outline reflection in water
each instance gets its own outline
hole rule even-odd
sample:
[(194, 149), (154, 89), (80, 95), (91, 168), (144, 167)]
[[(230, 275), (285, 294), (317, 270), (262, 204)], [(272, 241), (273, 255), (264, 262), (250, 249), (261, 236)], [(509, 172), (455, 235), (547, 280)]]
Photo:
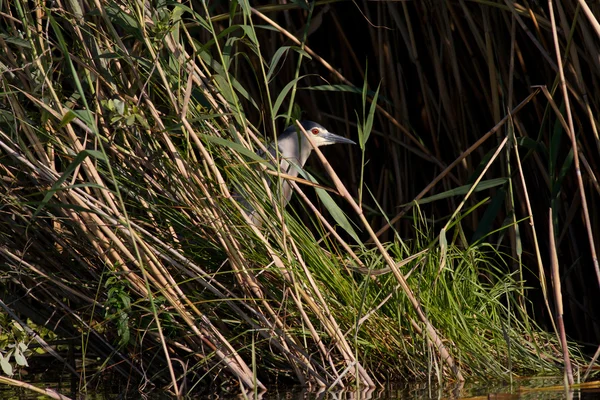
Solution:
[[(204, 392), (200, 394), (191, 393), (185, 398), (205, 398), (223, 400), (239, 400), (252, 399), (269, 400), (273, 399), (298, 400), (314, 399), (353, 400), (437, 399), (500, 399), (504, 400), (515, 399), (552, 399), (561, 398), (570, 400), (574, 398), (587, 400), (600, 398), (600, 382), (584, 385), (581, 390), (565, 390), (561, 378), (527, 378), (505, 382), (487, 380), (470, 382), (466, 384), (448, 384), (443, 386), (424, 383), (402, 384), (388, 384), (381, 387), (359, 390), (355, 387), (350, 387), (340, 390), (329, 390), (325, 387), (312, 389), (292, 386), (282, 387), (272, 386), (266, 391), (256, 393), (249, 391), (236, 394), (215, 392)], [(28, 382), (42, 388), (51, 388), (72, 399), (98, 400), (119, 399), (170, 399), (171, 395), (156, 390), (142, 395), (135, 388), (116, 386), (114, 380), (102, 378), (93, 385), (88, 385), (87, 392), (82, 393), (77, 390), (80, 382), (73, 382), (66, 376), (53, 382), (43, 381), (44, 374), (37, 374), (28, 377)], [(39, 394), (29, 390), (4, 385), (0, 385), (0, 399), (26, 400), (39, 398)]]

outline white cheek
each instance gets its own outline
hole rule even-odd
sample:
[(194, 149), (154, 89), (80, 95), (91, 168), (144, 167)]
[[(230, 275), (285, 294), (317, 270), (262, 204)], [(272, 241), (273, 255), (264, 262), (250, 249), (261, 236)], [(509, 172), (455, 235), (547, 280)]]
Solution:
[(317, 147), (327, 144), (326, 141), (326, 140), (319, 136), (313, 136), (313, 140), (315, 143)]

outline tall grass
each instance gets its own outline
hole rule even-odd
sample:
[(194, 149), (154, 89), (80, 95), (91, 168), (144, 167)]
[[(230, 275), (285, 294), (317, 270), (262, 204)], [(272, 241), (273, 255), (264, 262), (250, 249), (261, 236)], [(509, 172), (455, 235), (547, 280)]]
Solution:
[[(596, 141), (596, 93), (584, 84), (598, 73), (592, 61), (597, 40), (578, 10), (555, 4), (560, 22), (545, 17), (546, 11), (511, 3), (441, 2), (433, 10), (425, 3), (363, 4), (360, 11), (343, 4), (250, 7), (247, 3), (205, 3), (69, 2), (48, 6), (18, 1), (2, 4), (0, 137), (2, 185), (1, 237), (3, 308), (18, 324), (49, 328), (76, 349), (83, 392), (107, 369), (145, 390), (155, 386), (180, 394), (227, 382), (258, 391), (268, 383), (288, 381), (325, 387), (356, 385), (371, 386), (393, 379), (462, 380), (472, 376), (503, 377), (542, 372), (558, 373), (569, 356), (561, 314), (555, 335), (539, 328), (538, 322), (554, 325), (554, 296), (547, 287), (547, 214), (550, 206), (555, 244), (569, 269), (555, 270), (573, 297), (577, 281), (587, 302), (580, 305), (592, 315), (589, 300), (598, 287), (580, 282), (593, 270), (596, 179), (593, 152), (600, 148), (579, 144)], [(361, 146), (326, 149), (330, 166), (319, 151), (303, 176), (291, 182), (297, 195), (286, 208), (280, 196), (282, 173), (256, 154), (284, 128), (302, 115), (359, 140)], [(54, 345), (33, 334), (9, 338), (30, 347), (34, 340), (59, 358)], [(584, 172), (595, 193), (573, 171), (573, 165)], [(573, 345), (573, 364), (584, 363)], [(530, 88), (532, 84), (547, 84), (551, 90)], [(17, 366), (14, 352), (2, 354)], [(557, 63), (553, 41), (564, 59)], [(593, 262), (583, 270), (581, 256)], [(252, 207), (262, 224), (247, 213)], [(352, 26), (364, 26), (361, 38)], [(324, 45), (334, 37), (338, 46)]]

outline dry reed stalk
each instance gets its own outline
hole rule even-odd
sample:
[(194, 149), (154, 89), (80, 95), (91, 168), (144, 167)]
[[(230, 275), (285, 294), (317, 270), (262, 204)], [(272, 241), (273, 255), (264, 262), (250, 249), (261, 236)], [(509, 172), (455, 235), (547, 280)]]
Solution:
[(72, 399), (59, 393), (52, 389), (43, 389), (36, 386), (32, 384), (21, 381), (14, 379), (8, 377), (0, 376), (0, 383), (16, 387), (24, 388), (48, 397), (52, 399), (61, 400), (70, 400)]
[(563, 361), (568, 384), (570, 386), (574, 384), (573, 375), (567, 341), (563, 317), (564, 315), (562, 296), (561, 283), (555, 239), (555, 235), (553, 221), (553, 211), (551, 207), (549, 210), (548, 225), (550, 259), (551, 259), (552, 279), (554, 290), (554, 295), (556, 310), (557, 329), (556, 333), (561, 344), (563, 355)]
[(417, 202), (437, 184), (441, 180), (455, 167), (480, 146), (506, 123), (511, 116), (519, 111), (535, 97), (540, 90), (536, 90), (528, 96), (490, 130), (481, 137), (450, 164), (427, 185), (400, 213), (390, 220), (388, 224), (387, 224), (374, 234), (377, 238), (386, 231), (395, 223), (401, 219), (406, 213), (409, 210), (413, 207), (413, 203)]
[[(49, 345), (41, 336), (36, 333), (23, 321), (0, 299), (0, 306), (14, 321), (16, 323), (26, 332), (47, 352), (55, 358), (69, 369), (71, 373), (75, 376), (79, 377), (79, 373), (75, 370), (74, 366), (57, 353), (52, 346)], [(6, 255), (5, 249), (1, 248), (0, 247), (0, 251)]]
[[(347, 365), (347, 371), (351, 372), (350, 366), (357, 369), (358, 375), (354, 378), (360, 378), (358, 383), (370, 387), (375, 387), (374, 383), (367, 372), (358, 360), (357, 361), (351, 347), (348, 343), (333, 314), (330, 310), (328, 304), (324, 296), (319, 289), (310, 271), (307, 267), (293, 240), (289, 240), (294, 249), (296, 257), (301, 266), (312, 289), (312, 293), (317, 297), (319, 304), (317, 305), (312, 296), (304, 296), (305, 300), (310, 304), (313, 311), (324, 325), (339, 351), (342, 355)], [(341, 383), (339, 379), (336, 382)]]
[[(127, 245), (121, 241), (119, 237), (94, 214), (88, 214), (92, 221), (82, 222), (81, 227), (83, 231), (87, 231), (86, 227), (91, 227), (94, 235), (89, 237), (90, 242), (97, 245), (100, 254), (112, 254), (113, 258), (108, 262), (116, 265), (120, 265), (125, 273), (127, 278), (142, 296), (150, 296), (150, 285), (161, 289), (163, 295), (179, 312), (190, 329), (198, 336), (199, 340), (212, 348), (215, 352), (232, 371), (237, 376), (250, 388), (254, 387), (253, 374), (229, 343), (218, 331), (206, 317), (198, 312), (199, 316), (206, 326), (198, 329), (193, 319), (189, 315), (183, 303), (192, 304), (184, 297), (182, 291), (178, 294), (169, 289), (177, 286), (166, 270), (160, 270), (157, 263), (153, 262), (146, 258), (145, 262), (140, 258), (142, 254), (135, 255), (129, 251)], [(135, 235), (133, 231), (128, 228), (128, 218), (121, 219), (120, 214), (116, 213), (115, 218), (118, 222), (115, 226), (123, 226), (127, 227), (122, 232), (130, 235), (135, 248), (142, 243), (140, 238)], [(172, 384), (176, 393), (178, 392), (177, 381), (170, 359), (169, 351), (166, 347), (166, 341), (159, 326), (158, 330), (171, 374)], [(115, 245), (126, 255), (129, 261), (135, 263), (142, 272), (146, 284), (134, 273), (113, 249)], [(73, 191), (69, 191), (70, 200), (62, 199), (66, 203), (74, 202), (84, 207), (84, 203), (81, 198), (73, 197)], [(86, 173), (99, 177), (98, 173), (93, 165), (86, 158), (87, 164)], [(162, 136), (168, 148), (175, 149), (167, 136)], [(110, 214), (115, 214), (114, 201), (109, 201)], [(178, 165), (183, 176), (187, 176), (182, 161)], [(53, 109), (38, 101), (40, 105), (50, 112), (56, 114)], [(149, 107), (155, 115), (159, 121), (158, 114), (150, 101)], [(144, 265), (148, 264), (152, 273), (148, 275)], [(99, 242), (97, 238), (103, 238), (105, 234), (110, 239)], [(106, 244), (112, 242), (111, 246), (104, 249), (100, 249)], [(74, 143), (75, 147), (79, 146), (82, 152), (83, 146)], [(155, 318), (155, 323), (160, 324), (159, 318)], [(72, 218), (77, 221), (77, 216), (73, 213)], [(37, 99), (25, 94), (34, 101)], [(73, 135), (71, 139), (78, 143)], [(259, 387), (263, 387), (261, 383), (257, 382)], [(218, 349), (225, 348), (225, 352)]]
[(502, 142), (498, 146), (496, 150), (468, 191), (461, 202), (441, 230), (439, 236), (441, 256), (438, 272), (433, 284), (435, 285), (442, 271), (444, 270), (446, 266), (447, 248), (446, 233), (450, 225), (454, 220), (465, 204), (470, 196), (476, 188), (478, 184), (483, 178), (485, 174), (506, 144), (509, 136), (505, 136)]
[(358, 216), (383, 257), (395, 276), (414, 309), (417, 315), (426, 328), (428, 336), (434, 344), (441, 357), (455, 375), (459, 381), (464, 381), (464, 377), (455, 362), (453, 358), (449, 353), (435, 329), (424, 313), (419, 302), (414, 295), (403, 276), (398, 269), (396, 265), (377, 237), (375, 233), (369, 225), (360, 207), (356, 203), (343, 184), (322, 153), (315, 144), (313, 138), (305, 131), (300, 123), (296, 120), (296, 124), (305, 136), (318, 156), (322, 164), (334, 183), (337, 189), (353, 208), (357, 216)]
[[(429, 150), (418, 140), (401, 124), (391, 115), (379, 105), (377, 105), (377, 110), (382, 114), (397, 128), (405, 135), (425, 154), (430, 155)], [(351, 85), (353, 84), (347, 79), (324, 59), (317, 54), (307, 46), (304, 44), (304, 50), (324, 66), (331, 73), (338, 78), (342, 82)], [(275, 28), (289, 39), (296, 43), (298, 46), (303, 44), (294, 36), (271, 19), (266, 16), (256, 9), (252, 8), (252, 12)], [(434, 162), (438, 159), (435, 158), (431, 158)]]
[[(580, 167), (579, 156), (579, 148), (575, 135), (575, 131), (566, 80), (564, 74), (562, 58), (558, 38), (557, 30), (554, 18), (553, 4), (552, 0), (548, 0), (548, 4), (550, 13), (552, 32), (557, 60), (560, 82), (560, 86), (562, 91), (568, 125), (564, 127), (571, 141), (574, 159), (574, 163), (581, 199), (585, 224), (589, 243), (593, 266), (596, 274), (599, 288), (600, 288), (600, 266), (597, 255), (588, 206), (586, 194)], [(549, 97), (549, 93), (545, 90), (544, 94)], [(560, 115), (559, 111), (557, 114)]]
[[(237, 271), (236, 276), (241, 279), (242, 287), (249, 287), (251, 291), (267, 310), (277, 325), (288, 335), (283, 323), (266, 300), (266, 297), (255, 278), (244, 266), (243, 258), (240, 245), (235, 243), (234, 239), (230, 239), (235, 250), (229, 252), (231, 261), (236, 261), (231, 264)], [(225, 198), (231, 198), (226, 184), (220, 173), (216, 168), (211, 156), (205, 148), (195, 132), (183, 116), (182, 121), (187, 129), (190, 136), (203, 155), (203, 159), (209, 161), (209, 166), (213, 175), (217, 180)], [(295, 369), (299, 379), (304, 380), (300, 373), (300, 369), (306, 369), (312, 376), (316, 377), (320, 385), (324, 380), (313, 369), (308, 367), (311, 363), (303, 354), (297, 353), (294, 358), (290, 359), (290, 363)], [(293, 283), (280, 260), (272, 249), (270, 253), (275, 263), (281, 270), (291, 283)], [(248, 221), (258, 235), (263, 244), (268, 248), (270, 248), (268, 241), (255, 228), (253, 223)], [(276, 206), (275, 209), (279, 219), (283, 224), (283, 215)], [(286, 339), (279, 344), (286, 348), (288, 355), (292, 350), (286, 347)], [(221, 238), (233, 238), (232, 232), (228, 232), (227, 234), (221, 235)], [(263, 183), (267, 192), (270, 193), (270, 189), (265, 179), (263, 178)], [(215, 231), (226, 229), (225, 225), (220, 224), (219, 228), (215, 228)], [(236, 203), (236, 207), (244, 216), (245, 212)], [(316, 341), (319, 342), (318, 336), (314, 330), (313, 335)], [(296, 360), (300, 360), (303, 365), (296, 367)], [(178, 48), (177, 50), (183, 54), (186, 54), (184, 49)], [(207, 190), (203, 190), (208, 198), (211, 198)], [(200, 187), (204, 187), (201, 181), (196, 181)], [(254, 141), (260, 143), (253, 134)], [(216, 204), (213, 204), (212, 209), (217, 209)], [(229, 249), (232, 247), (226, 245), (224, 249)], [(222, 218), (216, 218), (218, 221)], [(245, 271), (240, 275), (242, 270)], [(300, 303), (296, 304), (301, 307)], [(327, 352), (323, 349), (324, 354)]]
[(581, 7), (592, 25), (598, 37), (600, 38), (600, 24), (587, 4), (584, 0), (579, 0), (578, 3)]

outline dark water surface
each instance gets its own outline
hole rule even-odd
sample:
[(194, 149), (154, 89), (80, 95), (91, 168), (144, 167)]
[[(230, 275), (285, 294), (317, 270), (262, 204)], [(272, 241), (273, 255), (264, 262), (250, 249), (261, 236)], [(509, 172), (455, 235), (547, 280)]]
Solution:
[[(370, 400), (419, 399), (500, 399), (504, 400), (515, 399), (600, 399), (600, 382), (590, 388), (565, 391), (561, 378), (542, 378), (536, 377), (515, 380), (511, 383), (494, 381), (472, 381), (462, 386), (448, 385), (442, 388), (436, 385), (420, 384), (390, 384), (383, 388), (359, 391), (353, 390), (323, 392), (311, 391), (298, 387), (271, 387), (265, 394), (258, 394), (257, 398), (268, 400), (274, 399), (291, 400), (319, 399)], [(59, 393), (72, 399), (106, 400), (111, 399), (170, 399), (170, 395), (156, 391), (143, 394), (129, 388), (111, 385), (112, 380), (106, 379), (88, 388), (86, 392), (79, 390), (79, 382), (72, 381), (66, 375), (63, 380), (57, 379), (53, 382), (42, 381), (43, 376), (35, 375), (22, 380), (41, 388), (52, 388)], [(30, 390), (0, 384), (0, 400), (23, 400), (49, 398)], [(250, 399), (255, 397), (254, 393), (240, 394), (236, 395), (219, 393), (209, 395), (205, 393), (201, 395), (190, 394), (184, 398), (213, 399)]]

